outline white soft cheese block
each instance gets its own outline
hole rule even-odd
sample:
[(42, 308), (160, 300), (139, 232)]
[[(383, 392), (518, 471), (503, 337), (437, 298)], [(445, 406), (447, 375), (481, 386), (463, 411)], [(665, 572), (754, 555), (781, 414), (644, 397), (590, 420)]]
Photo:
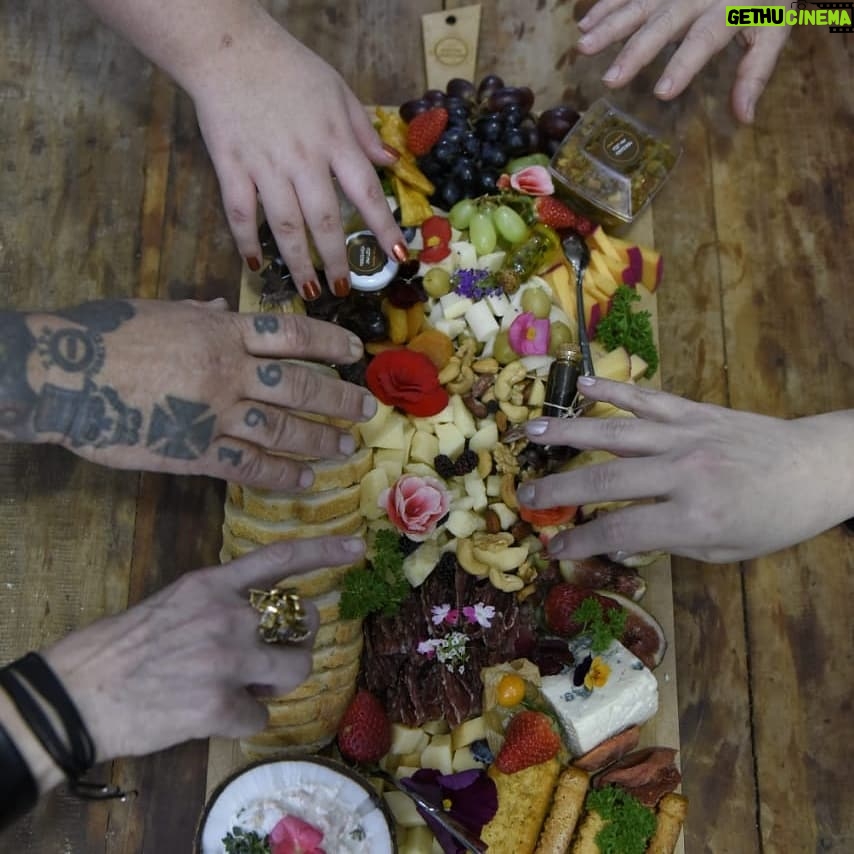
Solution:
[[(563, 727), (571, 755), (580, 756), (629, 726), (642, 724), (655, 715), (658, 707), (658, 688), (656, 678), (642, 662), (617, 641), (613, 641), (606, 651), (598, 654), (610, 668), (609, 680), (602, 686), (591, 690), (573, 684), (573, 670), (556, 675), (543, 677), (541, 681), (541, 691), (554, 709)], [(571, 645), (576, 669), (589, 653), (596, 658), (583, 641)]]

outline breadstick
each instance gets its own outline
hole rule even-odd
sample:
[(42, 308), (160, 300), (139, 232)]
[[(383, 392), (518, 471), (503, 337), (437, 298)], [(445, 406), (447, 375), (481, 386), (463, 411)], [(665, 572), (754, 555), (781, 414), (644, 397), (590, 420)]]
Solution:
[(568, 849), (578, 821), (584, 809), (584, 803), (589, 784), (590, 775), (584, 770), (571, 766), (561, 774), (554, 794), (554, 798), (536, 849), (534, 854), (564, 854)]
[(659, 802), (656, 814), (657, 822), (656, 830), (647, 847), (647, 854), (672, 854), (678, 840), (687, 811), (688, 801), (683, 795), (671, 793), (663, 796)]
[(585, 814), (574, 843), (571, 850), (571, 854), (599, 854), (599, 847), (596, 841), (596, 838), (601, 830), (605, 827), (605, 822), (598, 812), (589, 809)]

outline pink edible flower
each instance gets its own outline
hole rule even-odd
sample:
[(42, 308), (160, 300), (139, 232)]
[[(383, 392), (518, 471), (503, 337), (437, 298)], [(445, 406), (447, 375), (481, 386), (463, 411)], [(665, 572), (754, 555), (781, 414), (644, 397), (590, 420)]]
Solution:
[(547, 318), (542, 319), (536, 318), (532, 312), (523, 312), (512, 323), (508, 331), (509, 342), (512, 349), (520, 355), (545, 355), (548, 351), (550, 340), (550, 324)]
[(459, 613), (457, 609), (452, 609), (451, 604), (433, 605), (431, 611), (432, 614), (431, 619), (434, 625), (440, 625), (445, 622), (452, 626), (458, 621)]
[(545, 167), (538, 165), (533, 165), (520, 170), (511, 175), (509, 183), (513, 189), (531, 196), (544, 196), (553, 195), (555, 190), (551, 175)]
[(325, 854), (325, 850), (320, 845), (323, 840), (324, 834), (320, 829), (296, 816), (292, 815), (285, 815), (275, 826), (270, 834), (271, 854)]
[(441, 641), (440, 639), (428, 639), (419, 643), (416, 650), (419, 654), (424, 655), (429, 658), (433, 658), (436, 654), (436, 648), (440, 645)]
[(476, 623), (485, 628), (490, 628), (491, 624), (496, 612), (494, 606), (490, 605), (484, 605), (481, 601), (472, 606), (466, 606), (462, 609), (464, 616), (469, 623)]

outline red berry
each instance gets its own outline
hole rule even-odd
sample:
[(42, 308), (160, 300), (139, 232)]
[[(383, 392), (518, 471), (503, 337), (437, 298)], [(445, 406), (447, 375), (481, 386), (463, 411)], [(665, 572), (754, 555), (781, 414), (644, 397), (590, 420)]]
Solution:
[(338, 745), (342, 755), (352, 761), (370, 764), (378, 761), (389, 751), (391, 744), (391, 725), (385, 710), (378, 699), (368, 691), (362, 689), (355, 696), (345, 711), (338, 728)]
[(523, 711), (516, 714), (511, 720), (506, 730), (504, 743), (495, 761), (498, 770), (506, 774), (514, 773), (549, 760), (557, 754), (561, 745), (560, 737), (554, 729), (550, 720), (545, 714), (535, 711)]
[(596, 224), (586, 217), (577, 213), (575, 227), (576, 231), (584, 237), (591, 235), (596, 228)]
[(547, 594), (544, 604), (545, 621), (550, 630), (560, 636), (571, 638), (578, 634), (582, 629), (584, 625), (573, 620), (573, 615), (577, 609), (587, 598), (592, 597), (596, 598), (605, 610), (620, 607), (614, 600), (596, 593), (587, 588), (569, 583), (561, 583), (552, 587)]
[(407, 146), (410, 151), (417, 156), (422, 156), (427, 154), (441, 137), (448, 123), (448, 111), (443, 107), (434, 107), (415, 116), (407, 127)]
[(554, 229), (576, 228), (577, 218), (575, 213), (561, 201), (553, 196), (539, 196), (535, 202), (535, 211), (539, 221)]

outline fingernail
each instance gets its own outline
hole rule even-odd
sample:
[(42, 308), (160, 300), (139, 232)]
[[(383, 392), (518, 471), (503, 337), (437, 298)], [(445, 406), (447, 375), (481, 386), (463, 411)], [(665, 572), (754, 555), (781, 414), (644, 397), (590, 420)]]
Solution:
[(602, 81), (607, 83), (616, 81), (620, 78), (622, 71), (620, 65), (614, 65), (608, 69), (602, 78)]
[(653, 93), (658, 96), (667, 96), (671, 91), (673, 87), (673, 80), (669, 77), (665, 77), (658, 81)]
[(396, 160), (400, 158), (401, 154), (397, 149), (387, 143), (383, 143), (382, 148), (388, 155)]
[(308, 281), (302, 285), (301, 291), (304, 299), (311, 301), (316, 300), (320, 295), (320, 287), (315, 281)]
[(399, 263), (404, 263), (408, 258), (408, 250), (406, 244), (402, 242), (398, 242), (393, 246), (392, 254)]
[(578, 21), (577, 25), (579, 29), (583, 29), (588, 25), (589, 15), (586, 15)]
[(588, 388), (594, 386), (596, 382), (596, 378), (592, 376), (579, 376), (577, 380), (577, 384)]
[(517, 488), (516, 494), (518, 500), (524, 504), (529, 504), (534, 498), (535, 491), (533, 485), (528, 483), (524, 483)]
[(333, 284), (333, 290), (336, 296), (343, 297), (349, 294), (351, 288), (349, 279), (345, 277), (336, 278)]
[(363, 399), (362, 410), (362, 414), (369, 419), (377, 412), (377, 403), (375, 399), (372, 395), (365, 395)]
[(755, 102), (751, 100), (746, 103), (744, 109), (746, 120), (749, 122), (753, 122), (755, 115)]
[(350, 353), (354, 360), (357, 360), (361, 358), (364, 352), (363, 344), (359, 338), (354, 335), (350, 335), (348, 342)]
[(346, 551), (353, 554), (359, 554), (363, 553), (365, 546), (363, 539), (353, 537), (355, 538), (348, 538), (342, 542), (342, 548)]
[(548, 428), (548, 422), (541, 420), (534, 420), (527, 423), (525, 426), (526, 433), (531, 436), (540, 436), (544, 434)]
[(577, 42), (577, 46), (581, 48), (585, 48), (589, 46), (591, 42), (591, 38), (585, 34), (579, 38)]
[(563, 533), (555, 535), (548, 543), (547, 550), (552, 556), (564, 550), (568, 545), (568, 535)]
[(338, 447), (339, 451), (342, 455), (349, 456), (355, 452), (356, 445), (355, 440), (351, 434), (344, 434), (339, 438)]
[(309, 468), (305, 468), (299, 473), (298, 482), (299, 487), (304, 489), (310, 487), (314, 483), (315, 477), (314, 472)]
[(248, 256), (246, 260), (247, 265), (252, 272), (257, 272), (260, 268), (260, 262), (258, 258), (253, 256)]

